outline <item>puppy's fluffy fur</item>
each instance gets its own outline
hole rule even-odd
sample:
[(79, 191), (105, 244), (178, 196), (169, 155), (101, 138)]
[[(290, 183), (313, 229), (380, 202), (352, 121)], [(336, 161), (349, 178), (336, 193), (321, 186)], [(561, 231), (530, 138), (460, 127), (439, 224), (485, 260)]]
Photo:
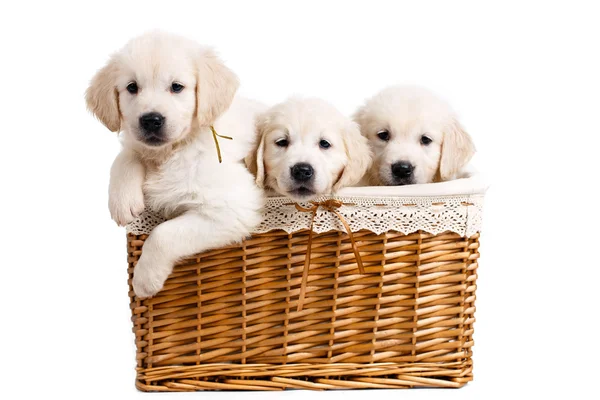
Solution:
[[(257, 129), (259, 137), (258, 145), (252, 156), (247, 161), (250, 169), (254, 172), (258, 186), (272, 189), (297, 201), (308, 200), (318, 195), (329, 194), (343, 187), (353, 185), (359, 181), (369, 166), (371, 155), (366, 140), (360, 133), (358, 125), (343, 115), (331, 105), (322, 100), (314, 98), (292, 98), (271, 108), (258, 118)], [(293, 170), (302, 165), (311, 176), (307, 179), (299, 179)]]
[[(448, 104), (424, 88), (412, 86), (393, 86), (385, 89), (368, 100), (354, 115), (354, 120), (360, 125), (362, 134), (367, 138), (374, 154), (373, 163), (362, 184), (371, 185), (397, 185), (417, 183), (426, 183), (451, 180), (459, 177), (463, 169), (476, 151), (471, 139), (458, 121), (457, 117)], [(412, 168), (412, 172), (397, 170), (394, 174), (394, 165), (398, 166), (399, 162)]]
[[(134, 39), (111, 58), (92, 80), (86, 94), (87, 106), (109, 130), (122, 132), (123, 149), (112, 165), (109, 192), (109, 206), (112, 218), (120, 225), (128, 224), (146, 207), (162, 213), (168, 220), (154, 229), (143, 246), (143, 252), (134, 270), (133, 286), (136, 294), (142, 297), (152, 296), (161, 289), (175, 262), (183, 257), (241, 240), (260, 222), (263, 196), (242, 161), (253, 147), (255, 115), (264, 107), (251, 101), (233, 97), (239, 84), (236, 75), (225, 66), (212, 50), (200, 46), (193, 42), (176, 36), (155, 32)], [(164, 116), (164, 125), (156, 132), (145, 131), (140, 118), (151, 112)], [(219, 164), (210, 125), (219, 133), (233, 137), (234, 141), (220, 140), (224, 163)], [(137, 86), (137, 93), (130, 93), (128, 87), (133, 81)], [(185, 87), (179, 92), (173, 90), (173, 82)]]

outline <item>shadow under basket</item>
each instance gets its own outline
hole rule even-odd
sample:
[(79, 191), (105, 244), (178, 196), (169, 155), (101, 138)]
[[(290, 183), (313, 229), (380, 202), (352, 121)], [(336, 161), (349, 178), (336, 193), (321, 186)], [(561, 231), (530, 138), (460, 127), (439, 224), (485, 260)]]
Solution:
[[(155, 297), (142, 300), (134, 295), (131, 285), (134, 267), (141, 254), (149, 228), (128, 230), (129, 292), (137, 353), (136, 388), (144, 391), (338, 389), (433, 387), (457, 388), (472, 380), (472, 356), (476, 282), (479, 253), (479, 228), (482, 196), (468, 195), (443, 197), (378, 197), (365, 202), (356, 196), (342, 198), (338, 214), (324, 207), (303, 212), (281, 199), (269, 201), (266, 214), (277, 213), (277, 222), (266, 221), (256, 234), (241, 243), (205, 252), (179, 262), (163, 288)], [(404, 227), (427, 215), (427, 228), (405, 233)], [(271, 230), (274, 225), (285, 223), (294, 220), (294, 228)], [(362, 224), (366, 212), (379, 228)], [(305, 261), (310, 244), (310, 265), (304, 282)], [(359, 251), (363, 272), (359, 271), (355, 245)], [(342, 217), (351, 229), (352, 239), (341, 222)], [(303, 284), (305, 290), (300, 311), (298, 305)]]

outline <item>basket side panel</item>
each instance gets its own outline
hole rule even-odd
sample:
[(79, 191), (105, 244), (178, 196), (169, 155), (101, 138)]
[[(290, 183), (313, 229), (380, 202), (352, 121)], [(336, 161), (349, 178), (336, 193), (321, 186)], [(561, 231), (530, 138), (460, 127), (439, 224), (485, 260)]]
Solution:
[(179, 262), (161, 292), (151, 299), (139, 300), (130, 288), (133, 269), (140, 255), (145, 236), (128, 235), (128, 249), (130, 296), (137, 350), (138, 376), (137, 386), (142, 390), (167, 391), (221, 389), (257, 389), (310, 388), (314, 389), (429, 386), (458, 387), (472, 379), (471, 356), (479, 234), (467, 239), (453, 233), (434, 235), (420, 232), (408, 235), (392, 232), (377, 235), (368, 231), (355, 232), (366, 274), (360, 275), (348, 235), (340, 232), (314, 234), (306, 295), (302, 311), (297, 309), (309, 233), (304, 231), (291, 234), (276, 231), (256, 235), (241, 244), (207, 252)]

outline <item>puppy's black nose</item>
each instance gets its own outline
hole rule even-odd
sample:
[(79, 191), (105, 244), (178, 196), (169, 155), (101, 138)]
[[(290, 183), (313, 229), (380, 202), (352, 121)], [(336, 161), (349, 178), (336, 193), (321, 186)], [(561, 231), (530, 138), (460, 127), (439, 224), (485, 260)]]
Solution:
[(293, 178), (297, 181), (303, 182), (309, 180), (313, 177), (314, 173), (313, 167), (309, 164), (305, 163), (298, 163), (291, 168), (291, 174)]
[(414, 166), (408, 162), (400, 161), (401, 162), (394, 163), (391, 167), (392, 173), (394, 177), (399, 178), (410, 178), (414, 170)]
[(165, 119), (160, 113), (154, 112), (143, 114), (140, 118), (139, 122), (143, 129), (148, 132), (155, 133), (160, 130), (160, 128), (164, 125)]

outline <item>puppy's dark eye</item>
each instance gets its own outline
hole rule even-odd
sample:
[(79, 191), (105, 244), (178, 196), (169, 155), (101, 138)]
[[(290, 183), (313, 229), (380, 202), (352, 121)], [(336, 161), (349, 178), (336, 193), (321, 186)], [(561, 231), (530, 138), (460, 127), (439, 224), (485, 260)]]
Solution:
[(321, 139), (319, 143), (320, 148), (325, 149), (327, 149), (331, 147), (331, 143), (328, 141), (324, 139)]
[(138, 91), (138, 87), (136, 82), (130, 82), (127, 86), (126, 88), (129, 93), (132, 94), (137, 94)]
[(184, 86), (179, 83), (175, 82), (171, 84), (171, 92), (176, 93), (180, 93), (184, 88)]
[(278, 139), (275, 143), (277, 146), (282, 147), (287, 147), (289, 143), (287, 139), (283, 138), (282, 139)]
[(430, 144), (433, 140), (428, 136), (426, 135), (422, 135), (420, 141), (420, 143), (426, 146)]
[(389, 141), (390, 137), (390, 135), (388, 131), (386, 130), (382, 130), (378, 132), (377, 135), (381, 140), (385, 141)]

